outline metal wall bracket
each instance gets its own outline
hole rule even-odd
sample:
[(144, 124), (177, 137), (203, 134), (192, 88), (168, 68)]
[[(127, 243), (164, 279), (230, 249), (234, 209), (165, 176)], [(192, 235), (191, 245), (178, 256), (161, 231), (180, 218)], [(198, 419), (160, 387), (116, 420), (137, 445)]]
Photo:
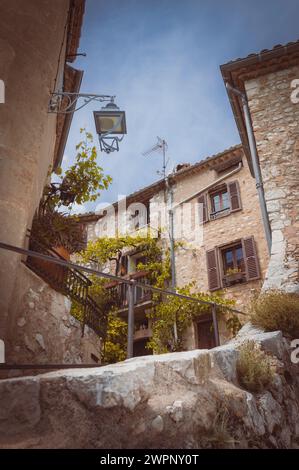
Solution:
[[(100, 102), (109, 102), (114, 100), (115, 96), (83, 93), (54, 92), (56, 93), (51, 93), (51, 96), (48, 108), (48, 113), (63, 114), (67, 114), (75, 112), (81, 109), (91, 102), (93, 101)], [(83, 99), (83, 103), (79, 104), (78, 101)]]

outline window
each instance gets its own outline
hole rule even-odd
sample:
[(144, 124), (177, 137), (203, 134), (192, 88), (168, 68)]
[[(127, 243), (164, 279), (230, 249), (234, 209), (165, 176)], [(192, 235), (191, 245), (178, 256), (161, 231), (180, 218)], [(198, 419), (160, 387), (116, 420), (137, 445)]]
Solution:
[(223, 266), (224, 274), (226, 274), (233, 271), (240, 272), (245, 272), (245, 268), (243, 252), (242, 246), (241, 244), (237, 244), (237, 245), (222, 250), (222, 254)]
[(246, 281), (245, 265), (242, 244), (240, 243), (227, 248), (219, 250), (222, 258), (223, 284), (224, 287), (228, 287), (235, 284), (241, 283)]
[(260, 278), (260, 273), (258, 259), (255, 244), (254, 237), (252, 236), (240, 240), (233, 243), (211, 249), (206, 252), (208, 278), (209, 290), (212, 291), (231, 286), (238, 283), (252, 281)]
[(198, 202), (200, 205), (200, 214), (199, 219), (202, 224), (210, 220), (214, 220), (220, 217), (224, 216), (242, 209), (241, 202), (239, 186), (238, 181), (233, 181), (214, 188), (208, 192), (203, 194), (198, 197)]
[(210, 194), (211, 201), (211, 205), (212, 213), (216, 213), (230, 209), (230, 208), (229, 196), (226, 184), (223, 188), (214, 193)]

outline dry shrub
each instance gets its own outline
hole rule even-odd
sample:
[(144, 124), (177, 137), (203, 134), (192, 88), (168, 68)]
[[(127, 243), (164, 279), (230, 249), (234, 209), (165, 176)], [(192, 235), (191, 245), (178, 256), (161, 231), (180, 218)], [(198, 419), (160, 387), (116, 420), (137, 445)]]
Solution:
[(230, 423), (230, 415), (228, 407), (226, 402), (224, 403), (216, 403), (216, 412), (211, 429), (210, 428), (209, 432), (205, 431), (203, 435), (200, 435), (199, 448), (219, 448), (223, 449), (228, 448), (234, 448), (238, 442), (232, 435)]
[(259, 344), (249, 340), (242, 344), (239, 349), (239, 356), (237, 362), (237, 369), (238, 379), (241, 385), (246, 389), (253, 392), (259, 392), (266, 388), (273, 380), (275, 371), (272, 358), (263, 351), (262, 351)]
[(273, 331), (280, 330), (285, 334), (295, 338), (299, 338), (299, 295), (294, 293), (288, 293), (277, 290), (270, 290), (262, 294), (252, 302), (251, 309), (251, 323), (262, 328), (267, 331)]

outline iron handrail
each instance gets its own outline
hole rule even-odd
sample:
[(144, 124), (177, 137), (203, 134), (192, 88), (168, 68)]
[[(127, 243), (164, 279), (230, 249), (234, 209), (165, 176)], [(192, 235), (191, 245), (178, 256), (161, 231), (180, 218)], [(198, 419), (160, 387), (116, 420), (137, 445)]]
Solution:
[[(139, 282), (135, 280), (130, 280), (114, 275), (102, 272), (86, 266), (82, 266), (68, 261), (46, 255), (30, 250), (14, 246), (6, 243), (0, 242), (0, 248), (6, 250), (14, 252), (21, 254), (38, 258), (55, 263), (56, 264), (92, 274), (105, 278), (112, 280), (116, 280), (132, 286), (138, 286), (144, 288), (144, 284)], [(216, 303), (218, 302), (207, 301), (186, 295), (176, 292), (155, 287), (147, 283), (146, 289), (162, 294), (175, 296), (176, 297), (203, 304), (208, 305), (212, 307), (218, 307), (243, 315), (248, 315), (240, 310), (221, 304)]]

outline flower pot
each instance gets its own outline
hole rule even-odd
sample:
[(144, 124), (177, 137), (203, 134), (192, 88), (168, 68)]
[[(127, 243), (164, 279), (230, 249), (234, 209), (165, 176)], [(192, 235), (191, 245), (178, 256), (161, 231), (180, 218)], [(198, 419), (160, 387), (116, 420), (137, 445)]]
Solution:
[(237, 273), (226, 274), (224, 277), (225, 282), (226, 286), (234, 285), (234, 284), (242, 282), (244, 278), (244, 276), (242, 272), (235, 272)]
[[(53, 263), (49, 261), (38, 258), (33, 257), (29, 257), (28, 262), (31, 267), (52, 287), (56, 289), (62, 289), (64, 284), (67, 272), (67, 268), (63, 266)], [(61, 246), (50, 249), (48, 252), (44, 252), (44, 254), (69, 261), (70, 257), (70, 254), (66, 248)]]

